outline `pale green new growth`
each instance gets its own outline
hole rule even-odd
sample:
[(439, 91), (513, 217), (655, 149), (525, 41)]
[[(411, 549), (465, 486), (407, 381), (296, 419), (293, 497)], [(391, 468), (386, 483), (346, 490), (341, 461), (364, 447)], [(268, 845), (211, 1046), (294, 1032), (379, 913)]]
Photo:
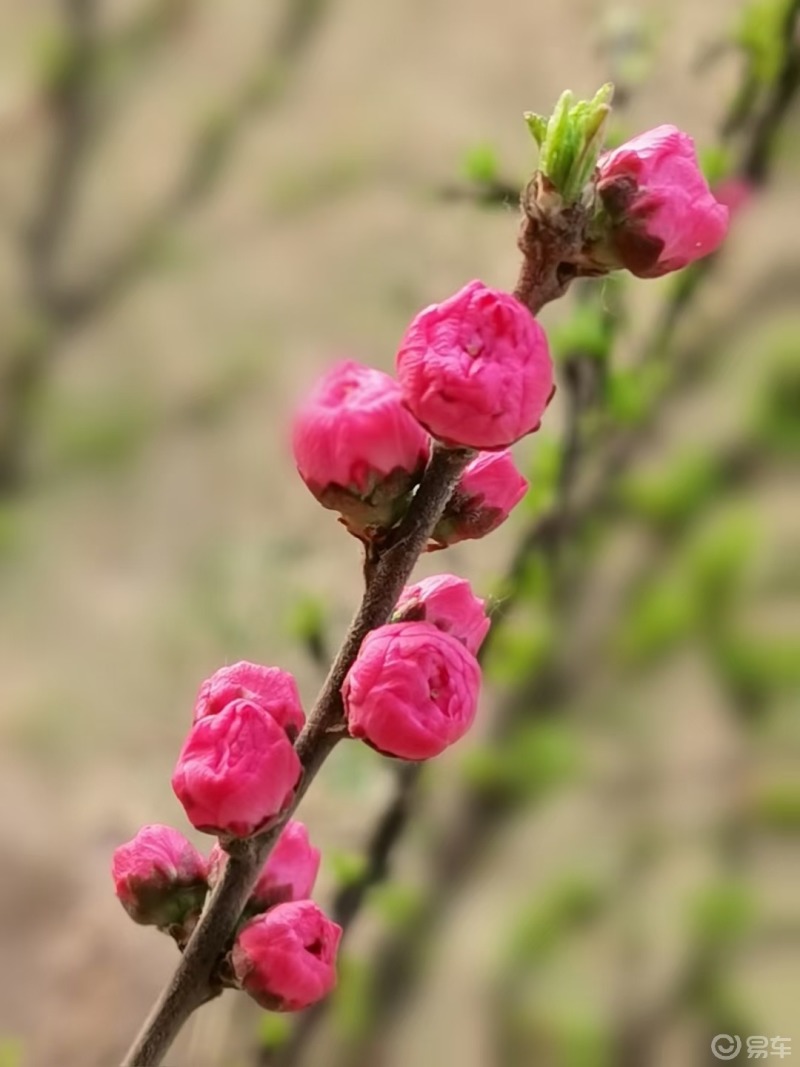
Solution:
[(564, 92), (557, 103), (550, 119), (530, 112), (525, 114), (525, 120), (540, 150), (539, 169), (551, 182), (566, 203), (577, 202), (593, 172), (602, 148), (614, 90), (610, 83), (603, 86), (591, 101), (577, 100), (571, 91)]

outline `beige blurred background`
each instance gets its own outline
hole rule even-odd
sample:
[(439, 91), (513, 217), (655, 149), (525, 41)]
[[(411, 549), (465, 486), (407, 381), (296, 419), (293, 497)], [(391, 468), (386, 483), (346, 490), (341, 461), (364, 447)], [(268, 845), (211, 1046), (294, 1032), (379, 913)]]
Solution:
[[(168, 781), (199, 682), (221, 663), (249, 657), (293, 669), (309, 706), (320, 678), (292, 627), (299, 601), (322, 598), (330, 642), (340, 635), (360, 596), (357, 546), (318, 508), (292, 470), (284, 430), (293, 399), (333, 357), (345, 354), (390, 369), (397, 338), (411, 314), (474, 277), (510, 288), (517, 271), (514, 208), (491, 210), (440, 191), (464, 184), (461, 161), (476, 144), (491, 144), (511, 181), (526, 176), (535, 161), (521, 112), (548, 110), (564, 87), (586, 96), (616, 71), (611, 43), (633, 34), (639, 63), (621, 121), (631, 132), (669, 121), (709, 144), (741, 70), (735, 51), (697, 68), (737, 15), (735, 0), (525, 3), (514, 0), (268, 0), (102, 0), (72, 5), (81, 44), (77, 71), (64, 75), (65, 4), (6, 0), (0, 10), (0, 366), (32, 350), (36, 383), (0, 401), (7, 427), (24, 407), (14, 474), (0, 496), (0, 1063), (9, 1067), (102, 1067), (116, 1063), (174, 964), (174, 948), (155, 933), (129, 923), (111, 892), (110, 851), (145, 822), (185, 823)], [(669, 987), (685, 953), (685, 909), (718, 864), (706, 832), (735, 811), (743, 760), (768, 780), (796, 776), (797, 726), (754, 742), (729, 710), (702, 657), (689, 647), (626, 687), (602, 668), (584, 713), (593, 770), (524, 817), (509, 821), (474, 884), (465, 886), (431, 941), (426, 978), (364, 1067), (489, 1067), (497, 1062), (489, 995), (519, 911), (565, 871), (606, 872), (645, 824), (669, 845), (639, 879), (623, 883), (618, 907), (550, 963), (531, 994), (530, 1018), (593, 1022), (627, 1001)], [(770, 331), (797, 328), (798, 154), (796, 113), (774, 180), (738, 222), (726, 257), (695, 310), (695, 327), (722, 322), (772, 278), (728, 346), (724, 371), (676, 410), (647, 458), (676, 443), (703, 450), (734, 432)], [(758, 1033), (800, 1039), (796, 841), (766, 831), (749, 844), (743, 870), (779, 934), (736, 957), (736, 983)], [(393, 780), (375, 757), (347, 747), (336, 754), (303, 805), (302, 816), (327, 855), (317, 896), (323, 905), (333, 889), (332, 851), (358, 849)], [(168, 1062), (172, 1067), (253, 1064), (260, 1014), (228, 993), (191, 1024)], [(774, 472), (747, 490), (747, 507), (758, 523), (760, 578), (797, 557), (797, 484)], [(525, 519), (520, 515), (489, 542), (459, 547), (420, 568), (457, 570), (485, 593), (502, 571)], [(607, 626), (619, 569), (636, 549), (623, 533), (596, 581), (586, 625)], [(637, 1062), (681, 1066), (707, 1063), (686, 1018)], [(781, 578), (776, 601), (759, 596), (749, 610), (783, 633), (797, 626), (797, 596)], [(643, 337), (669, 282), (631, 285), (632, 337)], [(74, 115), (54, 102), (52, 84), (83, 77), (90, 63), (94, 89)], [(432, 810), (445, 809), (460, 765), (457, 753), (426, 779)], [(355, 930), (349, 952), (365, 961), (380, 937), (380, 918), (369, 913)], [(424, 825), (399, 858), (412, 882), (424, 863)], [(328, 1064), (338, 1041), (336, 1024), (303, 1063)], [(552, 1047), (529, 1064), (598, 1065)], [(541, 316), (550, 328), (570, 313), (567, 300)], [(645, 936), (629, 938), (626, 923), (636, 913)], [(535, 438), (517, 448), (523, 464), (537, 451)], [(549, 429), (557, 433), (563, 407), (555, 405)], [(500, 697), (488, 688), (485, 716)], [(782, 697), (790, 725), (797, 706)]]

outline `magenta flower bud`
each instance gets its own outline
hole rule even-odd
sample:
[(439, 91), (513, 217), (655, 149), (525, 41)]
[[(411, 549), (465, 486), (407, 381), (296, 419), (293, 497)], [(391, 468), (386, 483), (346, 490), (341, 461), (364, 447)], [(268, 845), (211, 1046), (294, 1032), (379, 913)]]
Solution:
[(118, 847), (113, 853), (112, 872), (116, 895), (131, 918), (138, 923), (166, 929), (179, 927), (191, 929), (201, 912), (208, 889), (206, 863), (202, 856), (180, 832), (168, 826), (153, 824), (142, 827), (132, 840)]
[(258, 705), (249, 700), (236, 700), (217, 713), (200, 718), (191, 728), (178, 759), (172, 779), (172, 786), (190, 821), (197, 829), (222, 836), (247, 837), (266, 827), (290, 803), (301, 774), (301, 765), (295, 750), (280, 725)]
[(639, 277), (652, 278), (680, 269), (716, 250), (727, 233), (729, 210), (714, 198), (700, 170), (692, 138), (672, 125), (662, 125), (640, 135), (600, 157), (597, 170), (597, 191), (606, 213), (608, 232), (600, 243), (599, 256), (608, 255), (611, 268), (623, 266)]
[[(281, 903), (306, 899), (310, 897), (318, 873), (321, 855), (319, 850), (312, 846), (305, 824), (291, 819), (281, 833), (257, 880), (248, 903), (248, 913), (255, 914)], [(208, 860), (209, 884), (212, 888), (221, 877), (227, 855), (217, 843), (212, 849)]]
[(194, 721), (209, 715), (217, 714), (229, 704), (240, 699), (249, 700), (268, 712), (285, 731), (293, 741), (304, 726), (305, 718), (295, 680), (291, 674), (276, 667), (267, 667), (245, 661), (221, 668), (202, 683), (194, 707)]
[(475, 596), (468, 581), (451, 574), (443, 574), (426, 578), (415, 584), (405, 588), (400, 597), (392, 618), (392, 622), (424, 621), (451, 635), (461, 642), (471, 654), (476, 655), (490, 627), (490, 621), (485, 612), (485, 601)]
[(443, 548), (465, 540), (481, 538), (501, 525), (524, 496), (529, 484), (516, 467), (511, 452), (506, 450), (501, 452), (482, 452), (466, 468), (432, 535), (434, 547)]
[(449, 446), (499, 450), (537, 429), (544, 411), (554, 391), (553, 369), (544, 330), (521, 303), (509, 294), (492, 290), (476, 279), (441, 304), (430, 305), (415, 317), (401, 342), (395, 362), (404, 400), (409, 410), (432, 435)]
[(328, 919), (312, 900), (280, 904), (249, 922), (239, 931), (231, 955), (233, 970), (242, 987), (259, 1005), (270, 1010), (288, 1012), (301, 1010), (324, 998), (336, 985), (336, 956), (342, 932), (341, 927)]
[(293, 451), (299, 473), (315, 497), (327, 508), (339, 511), (347, 528), (358, 537), (369, 537), (377, 530), (391, 526), (402, 515), (410, 491), (419, 481), (429, 456), (429, 438), (403, 405), (400, 389), (396, 381), (381, 371), (348, 360), (335, 365), (325, 374), (297, 413), (293, 424)]
[(341, 689), (350, 735), (362, 739), (384, 754), (408, 760), (422, 760), (437, 756), (466, 733), (475, 718), (481, 675), (477, 661), (459, 640), (428, 622), (410, 622), (380, 626), (367, 635)]

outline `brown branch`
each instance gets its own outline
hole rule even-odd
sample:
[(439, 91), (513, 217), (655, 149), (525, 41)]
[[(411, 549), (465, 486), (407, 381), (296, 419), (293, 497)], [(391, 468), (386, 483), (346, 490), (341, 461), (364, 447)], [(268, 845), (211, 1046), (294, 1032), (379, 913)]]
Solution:
[[(331, 916), (343, 929), (343, 937), (347, 934), (372, 889), (388, 879), (392, 853), (409, 824), (415, 810), (423, 763), (401, 763), (396, 772), (396, 780), (390, 799), (376, 821), (366, 847), (364, 869), (355, 880), (341, 887), (333, 901)], [(258, 1050), (257, 1061), (258, 1067), (288, 1067), (297, 1062), (327, 1011), (328, 1001), (321, 1001), (301, 1014), (287, 1042), (275, 1050), (266, 1049)]]
[[(284, 812), (279, 823), (263, 835), (233, 843), (223, 879), (216, 888), (176, 970), (124, 1060), (122, 1067), (153, 1067), (159, 1063), (194, 1010), (218, 992), (215, 969), (232, 938), (251, 889), (279, 833), (328, 755), (346, 732), (340, 689), (366, 634), (387, 621), (464, 468), (475, 453), (469, 449), (448, 449), (437, 444), (418, 490), (406, 514), (385, 544), (369, 560), (364, 597), (305, 727), (295, 745), (304, 771), (291, 806)], [(527, 248), (519, 276), (525, 279), (526, 304), (537, 309), (554, 297), (549, 286), (540, 297), (531, 286), (528, 253), (536, 256), (536, 274), (544, 279), (555, 276), (564, 250), (541, 223), (543, 245)]]
[(410, 509), (376, 566), (357, 613), (296, 747), (304, 770), (292, 807), (284, 813), (280, 823), (262, 836), (239, 842), (233, 849), (222, 881), (215, 890), (173, 976), (123, 1063), (123, 1067), (150, 1067), (160, 1063), (190, 1014), (216, 992), (214, 968), (231, 940), (253, 884), (280, 831), (324, 761), (343, 734), (344, 724), (340, 691), (344, 678), (355, 658), (365, 635), (372, 629), (386, 622), (462, 471), (473, 454), (467, 450), (450, 450), (437, 447)]

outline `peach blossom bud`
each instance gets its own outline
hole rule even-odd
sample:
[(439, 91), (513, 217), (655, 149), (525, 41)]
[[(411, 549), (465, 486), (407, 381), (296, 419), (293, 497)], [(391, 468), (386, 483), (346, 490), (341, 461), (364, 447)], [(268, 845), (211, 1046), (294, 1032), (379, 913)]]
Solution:
[(467, 466), (432, 536), (435, 547), (445, 547), (464, 540), (481, 538), (501, 525), (524, 496), (529, 485), (515, 465), (511, 451), (482, 452)]
[(346, 526), (354, 535), (368, 539), (377, 531), (391, 526), (402, 515), (410, 492), (419, 481), (429, 454), (429, 437), (404, 407), (398, 383), (384, 372), (351, 361), (336, 364), (323, 376), (296, 415), (293, 428), (293, 449), (298, 471), (312, 493), (325, 507), (339, 511)]
[(239, 931), (230, 957), (234, 972), (243, 989), (265, 1009), (286, 1012), (299, 1011), (322, 999), (332, 991), (336, 984), (336, 957), (342, 931), (340, 926), (328, 919), (312, 900), (280, 904), (249, 922)]
[(238, 700), (229, 704), (218, 713), (202, 717), (194, 723), (183, 746), (172, 779), (173, 788), (191, 823), (199, 830), (224, 836), (247, 837), (265, 828), (290, 802), (301, 774), (300, 761), (285, 732), (271, 716), (251, 700)]
[(195, 703), (194, 720), (218, 713), (234, 700), (245, 699), (255, 703), (268, 712), (285, 731), (293, 741), (304, 726), (305, 718), (295, 680), (291, 674), (276, 667), (268, 667), (244, 661), (240, 661), (229, 666), (222, 667), (202, 683)]
[(475, 280), (442, 303), (429, 306), (415, 317), (402, 340), (396, 358), (396, 367), (405, 403), (414, 416), (435, 437), (449, 446), (482, 449), (502, 449), (537, 429), (554, 389), (553, 369), (543, 328), (524, 306), (510, 294), (494, 290)]
[(191, 924), (199, 917), (208, 890), (206, 864), (202, 856), (180, 832), (166, 825), (152, 824), (141, 828), (132, 840), (118, 847), (113, 854), (112, 871), (116, 895), (134, 922), (166, 929)]
[(413, 621), (425, 621), (450, 634), (464, 645), (475, 656), (491, 624), (485, 610), (485, 601), (475, 596), (468, 581), (451, 574), (443, 574), (425, 578), (415, 584), (405, 588), (398, 601), (392, 620), (394, 622)]
[(426, 621), (383, 625), (367, 634), (341, 689), (350, 735), (365, 741), (384, 754), (408, 760), (421, 760), (437, 756), (466, 733), (475, 718), (481, 675), (477, 661), (460, 641)]

